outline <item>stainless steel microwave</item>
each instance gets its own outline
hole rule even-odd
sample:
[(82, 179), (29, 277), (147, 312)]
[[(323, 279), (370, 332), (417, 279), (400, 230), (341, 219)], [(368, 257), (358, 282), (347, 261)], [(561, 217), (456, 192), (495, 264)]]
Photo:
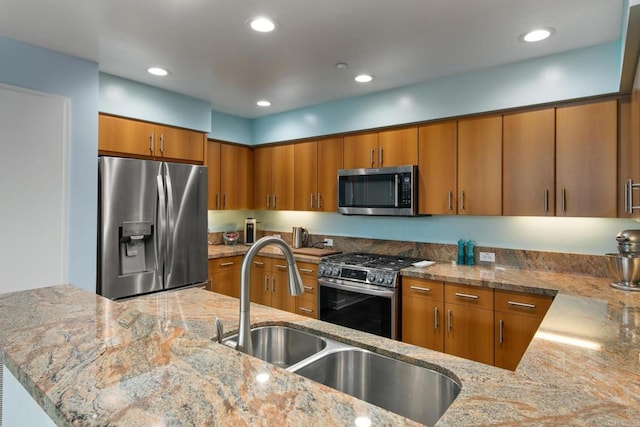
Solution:
[(342, 214), (353, 215), (417, 216), (417, 189), (417, 166), (412, 165), (393, 167), (357, 169), (342, 169), (338, 171), (338, 212)]

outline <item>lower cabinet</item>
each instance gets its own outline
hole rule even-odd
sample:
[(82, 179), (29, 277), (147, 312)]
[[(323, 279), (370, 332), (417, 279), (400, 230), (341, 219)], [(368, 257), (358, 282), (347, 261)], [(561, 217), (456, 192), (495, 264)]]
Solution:
[(535, 334), (542, 320), (553, 300), (551, 296), (538, 295), (500, 290), (495, 290), (495, 366), (511, 370), (515, 369)]
[(253, 261), (251, 273), (251, 301), (257, 303), (268, 306), (291, 312), (295, 312), (295, 297), (290, 295), (288, 289), (288, 269), (286, 261), (282, 259), (260, 256), (256, 256)]
[(402, 338), (404, 342), (511, 370), (515, 369), (536, 332), (553, 299), (549, 296), (463, 285), (406, 277), (402, 277)]
[(233, 297), (239, 298), (240, 294), (240, 274), (243, 257), (240, 255), (228, 257), (209, 259), (209, 282), (208, 289), (212, 291)]
[(317, 277), (317, 272), (318, 264), (303, 262), (297, 262), (298, 269), (303, 282), (304, 289), (304, 293), (295, 297), (295, 312), (298, 314), (316, 319), (319, 317), (317, 312), (318, 306)]

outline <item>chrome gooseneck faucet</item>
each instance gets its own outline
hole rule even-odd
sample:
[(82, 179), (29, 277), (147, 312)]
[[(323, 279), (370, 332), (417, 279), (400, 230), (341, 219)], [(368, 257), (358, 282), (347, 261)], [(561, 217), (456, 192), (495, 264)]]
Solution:
[(288, 271), (289, 293), (294, 296), (299, 295), (304, 292), (302, 281), (291, 248), (280, 238), (272, 236), (268, 236), (260, 239), (253, 244), (244, 257), (241, 270), (240, 314), (238, 340), (236, 349), (248, 354), (252, 354), (252, 344), (250, 330), (250, 277), (253, 260), (259, 251), (263, 248), (270, 245), (274, 245), (279, 247), (285, 256), (288, 266)]

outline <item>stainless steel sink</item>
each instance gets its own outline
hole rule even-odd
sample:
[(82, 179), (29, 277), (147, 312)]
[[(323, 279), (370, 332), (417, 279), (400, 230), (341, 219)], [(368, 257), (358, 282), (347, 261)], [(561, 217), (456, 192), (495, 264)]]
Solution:
[(433, 426), (455, 399), (460, 391), (460, 386), (450, 378), (438, 372), (354, 347), (346, 347), (315, 358), (309, 363), (290, 369), (298, 374), (418, 422)]
[[(285, 326), (266, 326), (251, 329), (252, 351), (253, 356), (282, 368), (286, 368), (308, 358), (324, 349), (327, 344), (325, 340), (312, 334)], [(224, 340), (223, 343), (234, 348), (237, 341), (237, 334)]]

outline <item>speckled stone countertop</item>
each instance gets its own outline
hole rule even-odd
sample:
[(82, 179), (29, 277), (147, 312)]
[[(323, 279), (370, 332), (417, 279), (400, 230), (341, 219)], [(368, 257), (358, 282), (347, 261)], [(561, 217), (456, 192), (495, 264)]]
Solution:
[[(243, 255), (249, 250), (250, 246), (239, 244), (234, 245), (208, 245), (208, 258), (213, 259), (225, 257)], [(331, 251), (321, 249), (307, 248), (296, 249), (292, 248), (296, 260), (302, 262), (319, 263), (321, 256)], [(259, 254), (265, 256), (271, 257), (284, 258), (284, 256), (280, 249), (272, 246), (268, 246), (260, 250)]]
[[(409, 420), (243, 354), (211, 340), (215, 336), (214, 315), (222, 319), (227, 332), (238, 328), (238, 300), (195, 288), (152, 295), (121, 302), (113, 302), (67, 285), (0, 295), (0, 344), (3, 362), (58, 425), (352, 425), (358, 416), (368, 416), (374, 425), (416, 425)], [(606, 279), (563, 274), (456, 266), (440, 263), (424, 269), (406, 269), (404, 275), (483, 286), (558, 294), (538, 331), (574, 339), (566, 343), (535, 337), (515, 373), (254, 304), (250, 315), (253, 324), (288, 324), (444, 372), (455, 378), (462, 386), (461, 393), (436, 425), (446, 426), (495, 425), (505, 426), (526, 425), (640, 425), (640, 295), (612, 289)], [(260, 373), (267, 373), (270, 379), (263, 384), (254, 379)], [(415, 394), (398, 398), (421, 399)]]

